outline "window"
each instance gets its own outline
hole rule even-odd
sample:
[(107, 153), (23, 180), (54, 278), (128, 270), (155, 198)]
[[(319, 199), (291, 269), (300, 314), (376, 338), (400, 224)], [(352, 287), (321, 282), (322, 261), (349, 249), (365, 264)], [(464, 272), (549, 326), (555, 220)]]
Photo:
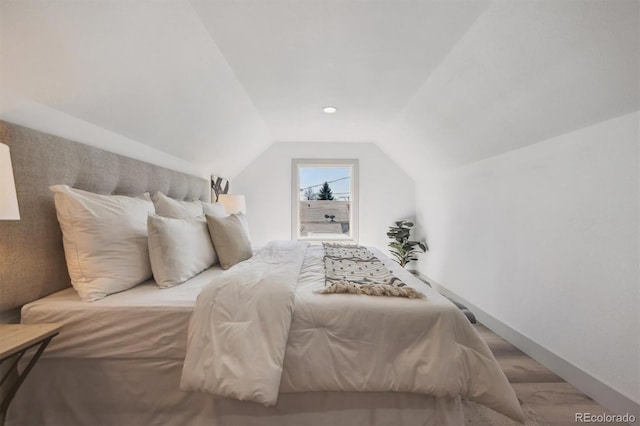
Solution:
[(358, 238), (358, 160), (343, 160), (293, 159), (292, 164), (292, 239), (297, 240), (328, 241), (336, 240), (357, 242)]

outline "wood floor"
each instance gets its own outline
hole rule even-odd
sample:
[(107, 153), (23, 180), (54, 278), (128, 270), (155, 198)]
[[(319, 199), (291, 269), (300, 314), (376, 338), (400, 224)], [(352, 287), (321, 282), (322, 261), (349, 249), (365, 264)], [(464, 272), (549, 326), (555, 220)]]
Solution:
[[(519, 399), (525, 403), (552, 426), (577, 425), (575, 418), (575, 413), (607, 414), (611, 413), (542, 365), (528, 356), (481, 324), (476, 324), (475, 328), (487, 343), (513, 387)], [(592, 425), (613, 425), (613, 423), (588, 423)], [(620, 426), (620, 422), (615, 424)]]

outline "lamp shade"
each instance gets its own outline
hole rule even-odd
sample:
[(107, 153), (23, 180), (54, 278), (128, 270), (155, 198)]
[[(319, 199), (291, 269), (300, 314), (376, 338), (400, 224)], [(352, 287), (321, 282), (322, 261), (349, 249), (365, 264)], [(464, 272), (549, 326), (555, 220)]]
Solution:
[(233, 214), (241, 212), (242, 214), (246, 213), (246, 204), (244, 195), (226, 194), (220, 194), (218, 200), (218, 201), (222, 203), (227, 214)]
[(0, 220), (19, 220), (20, 218), (16, 192), (10, 155), (10, 151), (7, 145), (0, 143)]

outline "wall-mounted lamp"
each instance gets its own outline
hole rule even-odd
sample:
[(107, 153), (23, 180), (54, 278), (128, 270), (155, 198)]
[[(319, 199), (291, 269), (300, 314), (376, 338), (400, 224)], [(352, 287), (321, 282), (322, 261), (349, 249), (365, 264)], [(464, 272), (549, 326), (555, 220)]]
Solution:
[(246, 203), (244, 195), (228, 194), (219, 194), (218, 201), (222, 203), (227, 214), (233, 214), (241, 212), (241, 213), (246, 214)]
[(0, 220), (19, 220), (20, 218), (19, 210), (14, 179), (9, 147), (5, 144), (0, 143)]

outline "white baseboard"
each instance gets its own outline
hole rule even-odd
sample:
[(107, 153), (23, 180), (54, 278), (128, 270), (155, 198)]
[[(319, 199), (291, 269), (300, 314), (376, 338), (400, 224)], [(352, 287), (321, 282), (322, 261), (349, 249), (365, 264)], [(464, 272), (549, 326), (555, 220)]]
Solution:
[(428, 282), (438, 291), (444, 295), (464, 305), (477, 316), (478, 321), (540, 363), (607, 409), (616, 414), (623, 415), (627, 413), (634, 415), (636, 420), (635, 424), (640, 424), (640, 405), (630, 399), (544, 347), (502, 322), (463, 298), (452, 292), (445, 287), (420, 272), (419, 277)]

